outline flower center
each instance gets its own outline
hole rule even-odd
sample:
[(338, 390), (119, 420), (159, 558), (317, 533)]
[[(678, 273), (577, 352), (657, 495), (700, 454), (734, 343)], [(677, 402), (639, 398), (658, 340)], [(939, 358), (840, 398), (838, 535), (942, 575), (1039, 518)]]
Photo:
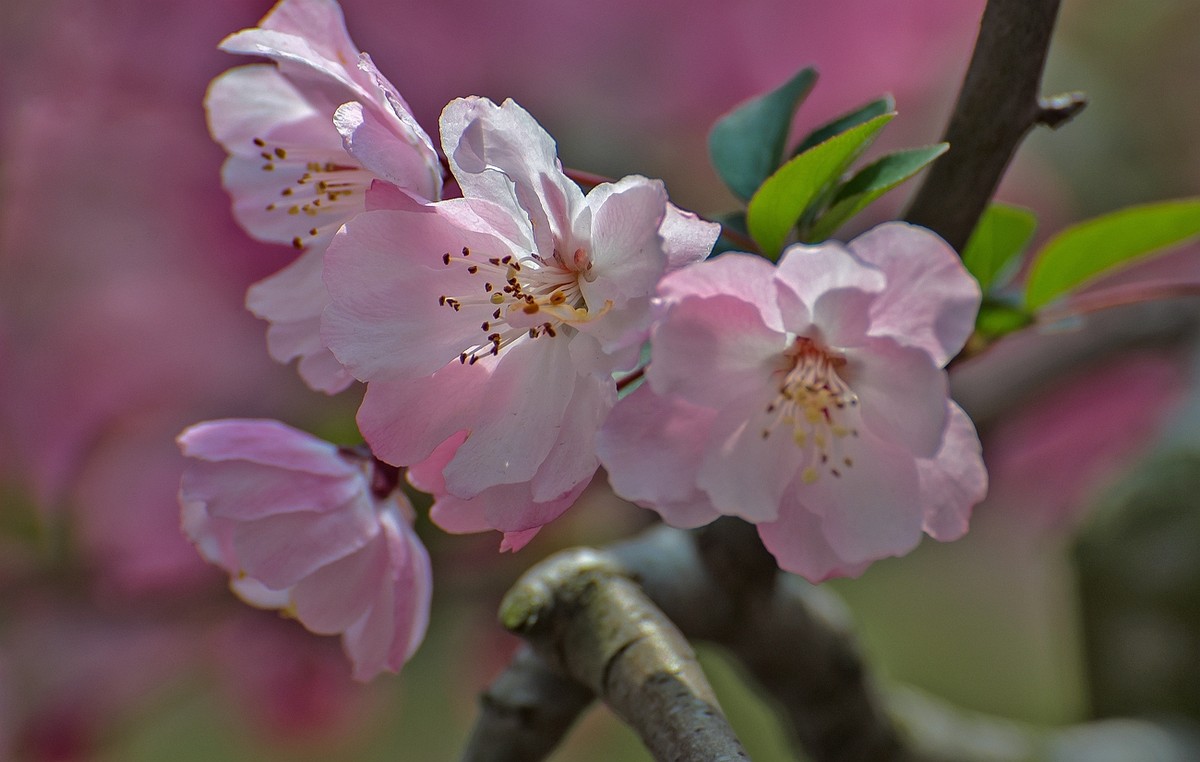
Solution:
[(793, 442), (808, 454), (807, 463), (800, 476), (807, 485), (816, 482), (822, 469), (839, 478), (843, 468), (853, 467), (853, 459), (846, 453), (846, 439), (857, 437), (858, 397), (838, 374), (847, 363), (843, 356), (821, 346), (807, 337), (798, 337), (784, 355), (788, 365), (778, 395), (767, 405), (766, 412), (774, 417), (761, 434), (767, 439), (779, 425), (791, 426)]
[(591, 313), (579, 285), (581, 278), (588, 279), (591, 268), (590, 256), (580, 247), (571, 257), (562, 257), (557, 250), (550, 259), (534, 254), (519, 258), (510, 254), (502, 257), (474, 256), (468, 247), (464, 247), (459, 257), (446, 252), (441, 259), (447, 267), (461, 267), (480, 284), (470, 295), (439, 295), (439, 305), (487, 318), (479, 324), (484, 339), (460, 353), (460, 362), (472, 364), (484, 356), (498, 355), (503, 348), (521, 340), (558, 336), (562, 326), (585, 321), (597, 316)]
[(271, 144), (260, 138), (254, 138), (253, 142), (264, 161), (261, 170), (279, 175), (280, 200), (269, 203), (265, 211), (295, 216), (295, 229), (298, 233), (291, 242), (296, 249), (303, 249), (307, 241), (334, 230), (363, 208), (363, 196), (374, 176), (359, 166), (347, 162), (347, 154), (315, 149), (303, 145)]

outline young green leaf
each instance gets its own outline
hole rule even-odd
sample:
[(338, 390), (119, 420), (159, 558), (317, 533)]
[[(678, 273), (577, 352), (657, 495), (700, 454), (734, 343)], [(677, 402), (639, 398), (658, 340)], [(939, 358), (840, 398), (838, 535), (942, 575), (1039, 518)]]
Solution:
[(905, 150), (886, 155), (861, 170), (837, 190), (827, 210), (803, 237), (806, 241), (813, 242), (825, 240), (843, 224), (881, 196), (911, 177), (947, 150), (949, 144), (941, 143), (931, 146)]
[(1033, 316), (1021, 307), (996, 301), (985, 300), (981, 306), (976, 318), (976, 331), (982, 336), (991, 341), (1030, 325), (1033, 321)]
[(1031, 270), (1026, 290), (1026, 302), (1031, 309), (1036, 309), (1101, 274), (1135, 259), (1183, 242), (1200, 234), (1200, 197), (1136, 206), (1090, 220), (1063, 230), (1041, 249)]
[(744, 201), (749, 199), (761, 184), (781, 163), (792, 120), (796, 110), (815, 84), (817, 77), (816, 69), (805, 68), (776, 90), (746, 102), (716, 121), (708, 137), (710, 158), (720, 177), (736, 196)]
[(750, 200), (747, 210), (747, 222), (750, 233), (760, 245), (764, 254), (773, 259), (777, 258), (790, 231), (812, 203), (837, 181), (845, 170), (870, 144), (881, 129), (895, 116), (894, 112), (879, 116), (833, 137), (790, 160), (764, 182)]
[(814, 130), (801, 140), (794, 150), (792, 155), (797, 155), (825, 141), (834, 136), (884, 114), (895, 110), (895, 102), (891, 95), (885, 95)]
[(1019, 207), (997, 203), (992, 203), (985, 211), (962, 252), (962, 259), (969, 272), (975, 276), (984, 292), (988, 291), (1002, 271), (1022, 253), (1029, 244), (1037, 225), (1036, 216), (1029, 210)]

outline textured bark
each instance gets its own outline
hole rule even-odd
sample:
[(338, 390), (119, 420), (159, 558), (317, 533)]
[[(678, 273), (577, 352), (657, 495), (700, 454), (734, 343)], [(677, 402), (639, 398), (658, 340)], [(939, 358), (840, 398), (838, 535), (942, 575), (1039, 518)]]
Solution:
[(1044, 99), (1039, 96), (1041, 78), (1060, 0), (989, 0), (984, 12), (972, 59), (943, 140), (951, 145), (949, 151), (934, 163), (905, 218), (938, 233), (961, 252), (1023, 137), (1036, 123), (1058, 128), (1086, 106), (1082, 95), (1074, 93)]

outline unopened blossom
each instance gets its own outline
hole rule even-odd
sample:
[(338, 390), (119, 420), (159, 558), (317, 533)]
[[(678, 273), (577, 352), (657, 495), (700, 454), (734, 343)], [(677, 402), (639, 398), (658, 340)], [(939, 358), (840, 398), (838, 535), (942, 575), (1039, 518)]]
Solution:
[(412, 529), (413, 510), (397, 485), (397, 470), (354, 451), (339, 448), (272, 420), (224, 420), (198, 424), (183, 431), (178, 440), (184, 454), (195, 459), (184, 473), (180, 494), (184, 529), (204, 558), (230, 573), (232, 590), (248, 603), (265, 608), (279, 608), (316, 634), (340, 634), (356, 679), (369, 680), (383, 670), (397, 672), (420, 644), (427, 626), (431, 587), (430, 562), (426, 551)]
[(322, 255), (331, 237), (345, 221), (364, 210), (365, 193), (375, 181), (387, 182), (424, 201), (440, 197), (441, 167), (433, 145), (398, 92), (349, 38), (340, 7), (334, 0), (281, 0), (256, 28), (236, 32), (220, 44), (224, 51), (273, 59), (273, 64), (252, 64), (227, 71), (212, 82), (206, 100), (210, 131), (230, 154), (222, 173), (237, 219), (249, 233), (263, 240), (288, 244), (304, 252), (292, 265), (250, 288), (246, 303), (255, 314), (271, 322), (267, 341), (272, 356), (283, 363), (299, 356), (299, 372), (310, 387), (331, 393), (344, 389), (353, 379), (320, 343), (319, 318), (328, 300), (321, 277)]
[(441, 118), (443, 149), (464, 197), (412, 209), (368, 211), (348, 223), (327, 251), (325, 278), (331, 298), (322, 335), (338, 359), (368, 386), (357, 421), (376, 455), (395, 465), (421, 464), (414, 477), (439, 498), (432, 516), (451, 531), (501, 530), (514, 548), (569, 506), (596, 473), (595, 434), (617, 397), (612, 373), (633, 367), (650, 322), (650, 301), (659, 280), (666, 272), (706, 256), (718, 229), (669, 205), (663, 183), (634, 175), (584, 192), (562, 172), (552, 137), (518, 104), (470, 97), (449, 103)]
[(645, 383), (616, 407), (599, 439), (599, 454), (617, 494), (658, 511), (669, 524), (694, 527), (724, 515), (735, 515), (757, 524), (761, 538), (783, 568), (814, 580), (859, 574), (874, 560), (911, 551), (924, 531), (938, 540), (953, 540), (965, 533), (970, 511), (987, 490), (979, 442), (970, 420), (949, 397), (945, 365), (971, 334), (980, 298), (979, 288), (950, 247), (927, 230), (901, 223), (887, 223), (849, 242), (789, 247), (776, 268), (762, 258), (732, 253), (669, 275), (660, 286), (662, 317), (652, 333), (652, 352)]

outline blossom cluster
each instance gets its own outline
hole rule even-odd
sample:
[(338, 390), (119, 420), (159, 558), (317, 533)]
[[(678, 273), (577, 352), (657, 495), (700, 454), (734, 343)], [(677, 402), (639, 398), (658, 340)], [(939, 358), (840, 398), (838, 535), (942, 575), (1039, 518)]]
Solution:
[(222, 174), (238, 219), (251, 235), (301, 250), (295, 263), (249, 289), (247, 307), (268, 321), (269, 353), (283, 363), (299, 357), (298, 372), (313, 389), (330, 393), (366, 383), (357, 419), (367, 449), (338, 448), (276, 422), (240, 420), (201, 423), (180, 435), (180, 446), (194, 460), (180, 489), (185, 529), (204, 557), (231, 573), (233, 590), (252, 604), (283, 609), (316, 633), (339, 633), (360, 679), (400, 667), (423, 637), (431, 585), (428, 557), (411, 527), (412, 509), (400, 489), (401, 469), (410, 486), (433, 494), (432, 521), (449, 532), (500, 531), (503, 549), (517, 550), (573, 504), (603, 464), (616, 494), (657, 511), (668, 524), (691, 528), (728, 514), (753, 522), (781, 567), (815, 580), (859, 573), (876, 558), (908, 552), (924, 533), (943, 540), (960, 536), (987, 485), (974, 428), (949, 397), (944, 367), (970, 334), (981, 296), (952, 249), (930, 232), (900, 223), (884, 225), (847, 244), (793, 245), (776, 265), (754, 255), (731, 253), (707, 261), (720, 228), (670, 204), (662, 182), (635, 175), (583, 189), (563, 171), (553, 138), (518, 104), (473, 97), (452, 100), (440, 115), (440, 155), (398, 92), (349, 38), (336, 0), (282, 0), (257, 26), (226, 38), (223, 50), (271, 59), (230, 70), (213, 82), (206, 102), (212, 134), (230, 153)]

